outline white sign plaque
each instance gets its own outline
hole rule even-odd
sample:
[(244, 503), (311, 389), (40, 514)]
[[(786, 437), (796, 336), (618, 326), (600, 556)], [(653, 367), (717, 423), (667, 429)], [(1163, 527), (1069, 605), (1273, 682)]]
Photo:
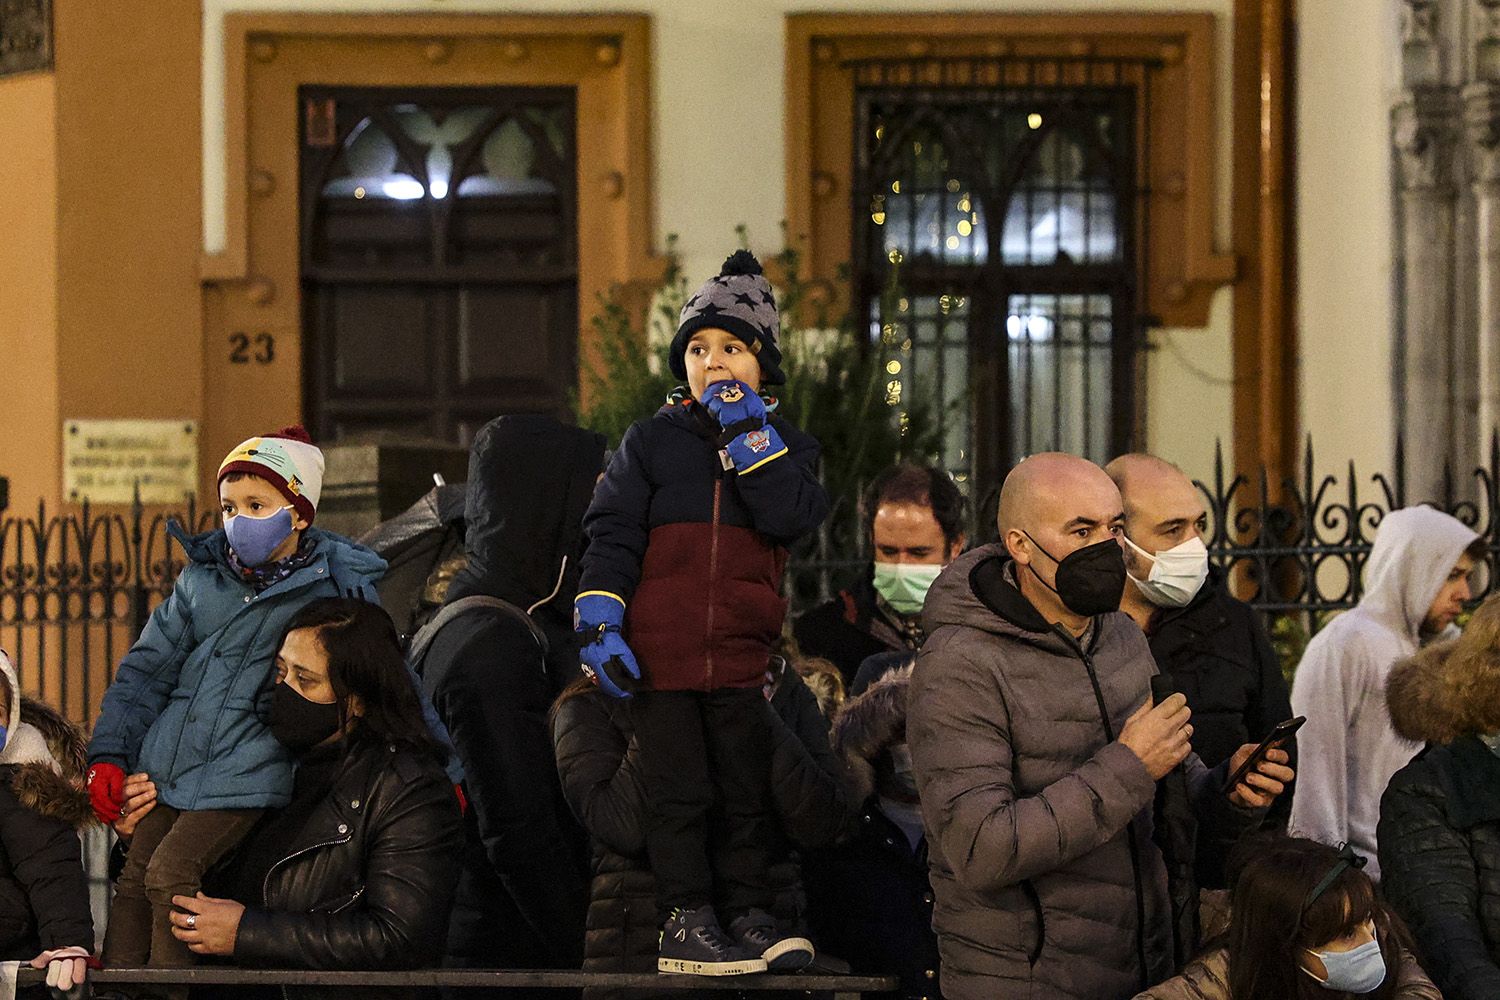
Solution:
[(198, 425), (191, 420), (67, 420), (64, 425), (64, 496), (70, 501), (97, 504), (131, 504), (138, 485), (142, 502), (148, 504), (175, 504), (196, 493), (198, 486)]

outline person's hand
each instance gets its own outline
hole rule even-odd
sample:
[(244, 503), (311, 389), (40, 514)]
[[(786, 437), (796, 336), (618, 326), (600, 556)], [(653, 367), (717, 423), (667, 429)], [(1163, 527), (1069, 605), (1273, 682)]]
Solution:
[(86, 982), (88, 964), (91, 956), (86, 948), (78, 946), (45, 951), (31, 960), (30, 965), (35, 969), (47, 969), (46, 986), (57, 995), (67, 996)]
[(1194, 728), (1188, 723), (1191, 716), (1185, 697), (1179, 693), (1169, 697), (1159, 705), (1153, 705), (1149, 699), (1129, 718), (1119, 736), (1119, 741), (1131, 750), (1141, 761), (1154, 780), (1159, 780), (1184, 760), (1191, 750), (1190, 739)]
[[(1284, 791), (1286, 785), (1294, 779), (1296, 773), (1289, 765), (1289, 753), (1280, 749), (1271, 749), (1261, 761), (1241, 779), (1229, 793), (1231, 801), (1244, 808), (1257, 809), (1267, 807)], [(1257, 744), (1244, 744), (1232, 757), (1229, 764), (1229, 774), (1234, 774), (1257, 748)]]
[(122, 790), (124, 798), (120, 816), (113, 824), (114, 831), (121, 840), (128, 842), (139, 823), (157, 804), (156, 787), (147, 773), (142, 772), (127, 776)]
[(238, 929), (245, 907), (241, 904), (232, 900), (212, 898), (200, 892), (194, 897), (178, 895), (172, 898), (172, 905), (177, 908), (170, 915), (173, 936), (187, 944), (192, 952), (203, 955), (229, 956), (233, 954)]
[(732, 431), (736, 435), (762, 427), (766, 418), (766, 406), (759, 394), (745, 383), (737, 380), (728, 380), (713, 383), (706, 387), (700, 401), (727, 432)]
[(580, 657), (583, 671), (598, 687), (611, 697), (625, 699), (631, 697), (642, 674), (633, 653), (621, 634), (625, 610), (623, 601), (611, 594), (598, 592), (581, 594), (575, 601), (575, 630), (581, 637)]
[(123, 769), (114, 763), (101, 761), (91, 765), (87, 773), (87, 789), (91, 805), (99, 822), (106, 825), (111, 824), (120, 817), (124, 796), (125, 775)]

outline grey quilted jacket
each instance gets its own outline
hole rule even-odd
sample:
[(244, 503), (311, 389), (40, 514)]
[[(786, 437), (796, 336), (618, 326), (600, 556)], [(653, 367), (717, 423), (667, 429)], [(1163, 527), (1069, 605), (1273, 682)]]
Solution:
[[(1151, 811), (1156, 785), (1138, 758), (1116, 738), (1128, 717), (1148, 698), (1150, 677), (1157, 671), (1144, 636), (1128, 617), (1117, 612), (1096, 617), (1081, 644), (1047, 624), (1018, 590), (1003, 548), (993, 545), (974, 550), (952, 563), (933, 586), (923, 611), (928, 638), (915, 668), (909, 702), (908, 733), (928, 837), (945, 994), (951, 1000), (1006, 1000), (1010, 998), (1120, 1000), (1172, 975), (1173, 951), (1165, 867), (1151, 834)], [(1246, 827), (1255, 815), (1233, 809), (1219, 790), (1223, 782), (1191, 755), (1187, 763), (1189, 789), (1200, 819), (1213, 830)]]

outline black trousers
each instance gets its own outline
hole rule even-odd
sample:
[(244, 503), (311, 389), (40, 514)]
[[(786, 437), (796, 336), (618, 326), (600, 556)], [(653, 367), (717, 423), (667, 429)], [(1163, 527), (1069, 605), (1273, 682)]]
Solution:
[(771, 709), (759, 688), (707, 691), (638, 691), (631, 706), (647, 801), (646, 847), (663, 918), (672, 907), (690, 909), (712, 904), (725, 924), (751, 908), (770, 909), (775, 895), (768, 876), (777, 834), (770, 798), (770, 767), (772, 748)]

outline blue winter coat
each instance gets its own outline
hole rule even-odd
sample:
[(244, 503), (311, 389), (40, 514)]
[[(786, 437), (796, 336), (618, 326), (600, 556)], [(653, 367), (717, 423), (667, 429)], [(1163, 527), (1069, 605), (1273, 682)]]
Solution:
[(376, 601), (374, 586), (387, 564), (371, 551), (337, 535), (310, 528), (306, 534), (314, 559), (258, 595), (228, 564), (226, 536), (222, 529), (189, 538), (174, 522), (168, 530), (183, 547), (189, 560), (168, 598), (153, 613), (135, 644), (122, 660), (104, 699), (89, 747), (89, 762), (110, 761), (130, 772), (146, 771), (156, 783), (159, 801), (181, 811), (281, 807), (291, 799), (293, 760), (267, 727), (273, 662), (285, 627), (296, 612), (318, 597), (357, 596)]

